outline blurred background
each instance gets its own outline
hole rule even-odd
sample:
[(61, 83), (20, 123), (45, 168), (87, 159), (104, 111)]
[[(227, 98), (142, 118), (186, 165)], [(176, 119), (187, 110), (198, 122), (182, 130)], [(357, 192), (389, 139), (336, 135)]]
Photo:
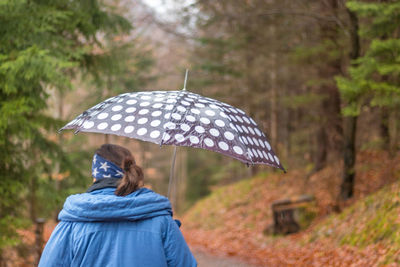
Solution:
[[(269, 206), (273, 201), (305, 193), (313, 195), (317, 201), (311, 221), (339, 211), (390, 183), (398, 181), (400, 170), (398, 166), (400, 139), (400, 2), (395, 0), (244, 0), (240, 1), (180, 0), (0, 0), (0, 266), (33, 266), (42, 247), (36, 247), (38, 237), (43, 238), (41, 224), (55, 221), (66, 197), (71, 194), (84, 192), (91, 183), (91, 160), (95, 149), (104, 143), (116, 143), (129, 148), (145, 171), (146, 186), (166, 196), (173, 148), (116, 136), (82, 133), (75, 135), (71, 130), (58, 134), (58, 129), (76, 116), (97, 103), (120, 93), (153, 90), (182, 90), (185, 69), (189, 69), (187, 90), (217, 99), (242, 109), (255, 120), (267, 135), (275, 151), (288, 171), (286, 176), (268, 166), (247, 166), (236, 160), (208, 151), (180, 147), (178, 151), (175, 183), (171, 200), (177, 215), (186, 214), (188, 238), (194, 243), (201, 232), (191, 236), (189, 228), (220, 231), (244, 229), (254, 234), (253, 239), (261, 240), (257, 249), (268, 244), (262, 232), (272, 218)], [(229, 214), (230, 218), (247, 218), (254, 210), (254, 220), (245, 224), (235, 224), (239, 229), (216, 220), (226, 209), (234, 210), (237, 205), (247, 205), (243, 215)], [(400, 236), (396, 234), (384, 248), (393, 249), (393, 253), (386, 252), (375, 262), (399, 263)], [(214, 193), (222, 188), (228, 188), (223, 194), (229, 203), (213, 215), (206, 212), (205, 225), (199, 225), (199, 216), (221, 201)], [(385, 233), (376, 240), (363, 242), (343, 237), (337, 242), (361, 247), (380, 242), (387, 237)], [(260, 187), (259, 183), (242, 184), (252, 177), (261, 180), (266, 191), (253, 194), (253, 187)], [(398, 215), (393, 218), (389, 232), (400, 232)], [(207, 196), (210, 203), (193, 205)], [(310, 235), (307, 242), (313, 242), (320, 235)], [(267, 200), (256, 194), (276, 196)], [(230, 252), (214, 244), (214, 250)], [(258, 206), (251, 206), (253, 196)], [(398, 207), (389, 213), (398, 214)], [(229, 238), (222, 242), (228, 247)], [(247, 190), (236, 192), (236, 187)], [(257, 228), (256, 221), (264, 223)]]

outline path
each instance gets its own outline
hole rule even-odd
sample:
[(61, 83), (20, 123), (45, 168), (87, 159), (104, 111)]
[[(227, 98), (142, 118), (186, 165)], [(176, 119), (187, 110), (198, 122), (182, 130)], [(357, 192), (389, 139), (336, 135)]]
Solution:
[(199, 267), (258, 267), (245, 262), (244, 262), (239, 259), (233, 257), (215, 256), (203, 251), (198, 249), (194, 249), (193, 252), (196, 259)]

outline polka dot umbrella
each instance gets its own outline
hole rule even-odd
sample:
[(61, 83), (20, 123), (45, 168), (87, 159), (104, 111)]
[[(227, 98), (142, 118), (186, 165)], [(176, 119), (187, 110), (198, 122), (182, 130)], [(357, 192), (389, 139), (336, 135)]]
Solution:
[(59, 130), (74, 129), (75, 133), (82, 132), (93, 132), (119, 135), (151, 142), (161, 145), (187, 146), (206, 149), (220, 153), (239, 160), (247, 164), (265, 164), (285, 170), (273, 150), (265, 135), (259, 128), (254, 120), (245, 114), (245, 112), (228, 104), (187, 91), (156, 91), (125, 93), (108, 99), (87, 110)]

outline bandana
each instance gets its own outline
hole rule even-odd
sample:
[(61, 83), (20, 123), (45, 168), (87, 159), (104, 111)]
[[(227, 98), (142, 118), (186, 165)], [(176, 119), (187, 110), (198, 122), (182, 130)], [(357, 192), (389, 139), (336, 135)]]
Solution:
[(115, 164), (105, 159), (96, 153), (93, 158), (92, 169), (92, 176), (97, 180), (105, 178), (122, 178), (124, 174), (124, 170)]

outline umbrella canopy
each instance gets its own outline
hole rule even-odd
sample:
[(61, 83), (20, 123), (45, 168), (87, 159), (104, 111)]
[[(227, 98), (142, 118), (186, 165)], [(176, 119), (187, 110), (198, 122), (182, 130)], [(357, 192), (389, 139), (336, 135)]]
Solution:
[(285, 170), (272, 149), (265, 135), (259, 128), (254, 120), (245, 114), (245, 112), (228, 104), (187, 91), (155, 91), (127, 93), (112, 97), (87, 110), (59, 130), (70, 129), (75, 129), (75, 132), (93, 132), (119, 135), (151, 142), (161, 145), (171, 145), (201, 148), (217, 152), (239, 160), (248, 164), (266, 164)]

